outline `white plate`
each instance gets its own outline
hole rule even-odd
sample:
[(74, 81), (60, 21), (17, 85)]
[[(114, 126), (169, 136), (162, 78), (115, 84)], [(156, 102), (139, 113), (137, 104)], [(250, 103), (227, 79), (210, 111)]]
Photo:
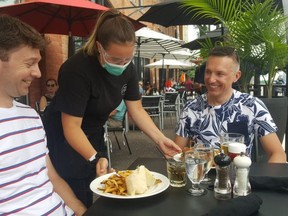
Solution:
[(151, 172), (154, 177), (154, 178), (162, 180), (161, 181), (161, 183), (159, 183), (151, 187), (144, 193), (139, 195), (135, 195), (131, 196), (131, 195), (124, 196), (120, 195), (116, 195), (109, 193), (105, 193), (97, 188), (103, 188), (103, 184), (101, 184), (102, 181), (109, 178), (109, 176), (110, 176), (116, 173), (110, 173), (99, 177), (93, 180), (90, 184), (90, 189), (95, 193), (101, 196), (108, 197), (108, 198), (125, 199), (131, 199), (142, 198), (152, 196), (160, 193), (167, 189), (169, 186), (169, 181), (167, 177), (159, 173), (155, 172)]

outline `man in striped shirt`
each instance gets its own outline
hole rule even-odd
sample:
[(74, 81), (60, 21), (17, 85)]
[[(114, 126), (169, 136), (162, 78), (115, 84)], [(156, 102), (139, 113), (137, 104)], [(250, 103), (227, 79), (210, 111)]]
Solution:
[(44, 49), (46, 42), (38, 32), (28, 25), (15, 18), (5, 15), (1, 15), (0, 18), (0, 215), (32, 215), (30, 216), (49, 215), (61, 216), (68, 215), (81, 215), (86, 211), (86, 207), (78, 200), (68, 185), (56, 172), (49, 158), (48, 151), (46, 144), (46, 137), (40, 117), (35, 110), (28, 106), (15, 101), (14, 98), (27, 95), (32, 81), (36, 78), (40, 78), (41, 74), (38, 65), (41, 58), (40, 51)]

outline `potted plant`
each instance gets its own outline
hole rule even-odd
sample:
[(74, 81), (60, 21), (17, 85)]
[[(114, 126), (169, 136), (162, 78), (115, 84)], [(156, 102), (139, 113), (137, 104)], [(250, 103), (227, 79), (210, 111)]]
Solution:
[[(240, 82), (241, 82), (241, 90), (247, 92), (249, 83), (253, 76), (268, 74), (268, 80), (265, 80), (267, 88), (267, 97), (271, 99), (273, 86), (276, 73), (276, 68), (284, 68), (288, 62), (288, 44), (286, 43), (287, 25), (287, 17), (275, 4), (274, 0), (220, 0), (183, 0), (183, 5), (190, 6), (192, 11), (197, 9), (193, 16), (203, 16), (217, 19), (222, 23), (222, 27), (226, 27), (228, 32), (225, 36), (224, 44), (237, 48), (241, 60), (241, 64), (240, 68), (242, 73)], [(208, 41), (201, 44), (204, 49), (204, 53), (207, 53), (207, 49), (211, 48), (211, 43)]]
[[(272, 99), (273, 85), (276, 73), (276, 68), (284, 68), (288, 63), (288, 46), (286, 42), (287, 28), (287, 17), (278, 7), (273, 0), (240, 0), (183, 0), (183, 5), (190, 6), (192, 11), (198, 9), (193, 16), (203, 16), (215, 18), (221, 22), (223, 27), (225, 26), (228, 30), (228, 34), (224, 36), (224, 43), (235, 47), (239, 53), (241, 64), (241, 83), (242, 91), (248, 92), (248, 85), (253, 75), (255, 77), (268, 74), (268, 80), (266, 80), (267, 92), (267, 98), (262, 98), (273, 118), (278, 128), (277, 134), (280, 140), (283, 140), (284, 134), (287, 130), (287, 97)], [(211, 42), (201, 44), (204, 49), (204, 55), (211, 47)], [(288, 147), (286, 139), (286, 149)], [(258, 151), (261, 151), (261, 147), (259, 147)]]

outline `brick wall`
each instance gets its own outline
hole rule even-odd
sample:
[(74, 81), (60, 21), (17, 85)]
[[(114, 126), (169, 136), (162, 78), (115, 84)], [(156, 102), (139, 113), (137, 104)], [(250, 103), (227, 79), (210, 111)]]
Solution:
[(47, 79), (52, 78), (56, 79), (57, 80), (58, 75), (58, 71), (63, 62), (67, 59), (68, 51), (68, 37), (66, 36), (60, 35), (46, 34), (45, 37), (49, 40), (49, 44), (47, 46), (45, 51), (41, 54), (42, 58), (42, 59), (39, 65), (41, 72), (42, 75), (40, 79), (34, 80), (30, 88), (29, 96), (28, 97), (30, 106), (35, 107), (35, 102), (40, 100), (40, 97), (45, 94), (46, 88), (45, 83)]

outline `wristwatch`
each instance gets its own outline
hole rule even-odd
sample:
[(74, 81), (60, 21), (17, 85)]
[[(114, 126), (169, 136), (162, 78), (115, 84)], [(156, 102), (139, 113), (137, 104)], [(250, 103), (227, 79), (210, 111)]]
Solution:
[(105, 152), (97, 152), (94, 157), (95, 158), (91, 158), (93, 159), (88, 160), (88, 162), (91, 167), (95, 167), (100, 158), (107, 158), (105, 159), (109, 160), (108, 158), (108, 154)]

